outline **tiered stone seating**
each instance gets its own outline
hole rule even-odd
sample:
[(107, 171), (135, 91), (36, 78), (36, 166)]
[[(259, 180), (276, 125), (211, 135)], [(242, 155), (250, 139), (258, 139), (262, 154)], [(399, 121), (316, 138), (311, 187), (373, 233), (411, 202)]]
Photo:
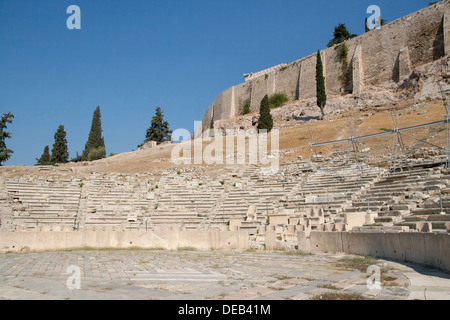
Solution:
[(75, 228), (77, 219), (81, 190), (80, 183), (80, 179), (67, 179), (56, 177), (50, 179), (30, 177), (26, 179), (22, 178), (10, 179), (6, 179), (6, 187), (9, 196), (12, 202), (13, 215), (12, 216), (13, 224), (25, 230), (39, 229), (45, 227), (59, 226), (65, 229)]
[(12, 208), (11, 203), (10, 203), (5, 180), (3, 177), (0, 177), (0, 230), (10, 231), (14, 231), (16, 229), (15, 228), (12, 221)]
[(167, 176), (164, 183), (164, 187), (161, 191), (156, 200), (154, 210), (151, 210), (150, 216), (148, 220), (148, 225), (152, 228), (161, 228), (174, 226), (181, 227), (188, 229), (198, 229), (210, 224), (210, 219), (214, 214), (219, 197), (224, 193), (224, 186), (219, 182), (214, 182), (207, 179), (198, 180), (187, 174), (173, 175)]
[[(406, 226), (413, 230), (433, 232), (450, 232), (450, 188), (444, 186), (439, 192), (435, 192), (430, 195), (423, 202), (418, 204), (417, 207), (411, 209), (409, 214), (402, 216), (403, 220), (394, 224), (397, 226)], [(442, 168), (441, 172), (440, 183), (437, 185), (441, 187), (444, 182), (447, 185), (450, 179), (449, 169)]]
[[(446, 187), (446, 179), (442, 179), (440, 172), (441, 168), (433, 168), (411, 167), (399, 172), (392, 173), (380, 181), (375, 183), (359, 201), (354, 203), (354, 207), (368, 208), (377, 215), (374, 219), (374, 225), (391, 227), (398, 224), (405, 219), (404, 217), (414, 212), (419, 215), (427, 210), (426, 208), (420, 208), (426, 199), (432, 196), (440, 193), (440, 190)], [(405, 223), (404, 225), (413, 225)]]
[(106, 228), (122, 230), (137, 230), (145, 227), (144, 216), (149, 214), (152, 201), (148, 199), (149, 187), (148, 181), (144, 180), (135, 179), (131, 176), (119, 176), (115, 177), (111, 176), (93, 174), (87, 184), (88, 191), (85, 218), (85, 229), (97, 229)]
[(93, 173), (87, 178), (73, 177), (68, 174), (50, 175), (46, 177), (30, 176), (23, 178), (0, 178), (0, 217), (3, 231), (6, 225), (13, 230), (77, 230), (92, 229), (147, 230), (178, 228), (190, 229), (237, 228), (246, 229), (253, 237), (265, 230), (268, 221), (275, 232), (286, 239), (293, 239), (297, 230), (342, 231), (354, 226), (360, 231), (390, 228), (397, 230), (408, 230), (448, 232), (450, 228), (450, 171), (437, 164), (405, 167), (389, 175), (386, 170), (375, 168), (362, 164), (343, 164), (341, 159), (335, 157), (330, 160), (324, 159), (321, 163), (309, 164), (298, 160), (282, 164), (278, 173), (270, 175), (258, 166), (250, 165), (227, 171), (219, 177), (212, 178), (207, 174), (195, 172), (166, 172), (162, 176), (106, 174)]
[(243, 173), (244, 179), (236, 183), (225, 196), (224, 200), (218, 207), (216, 219), (221, 219), (226, 221), (228, 219), (241, 219), (245, 220), (250, 206), (254, 206), (256, 215), (263, 221), (268, 215), (277, 211), (281, 208), (280, 199), (290, 193), (294, 187), (299, 183), (295, 181), (287, 181), (276, 177), (260, 179), (258, 171), (252, 168)]
[[(304, 183), (300, 186), (284, 200), (285, 208), (295, 209), (296, 215), (306, 219), (307, 223), (313, 230), (318, 228), (321, 224), (339, 224), (344, 222), (344, 217), (343, 212), (347, 212), (352, 206), (353, 201), (365, 190), (375, 183), (380, 177), (382, 171), (377, 168), (371, 168), (365, 165), (361, 164), (347, 167), (336, 167), (332, 169), (320, 169), (307, 176)], [(320, 216), (315, 212), (321, 208), (323, 209), (323, 214), (321, 222), (317, 222), (313, 217)]]

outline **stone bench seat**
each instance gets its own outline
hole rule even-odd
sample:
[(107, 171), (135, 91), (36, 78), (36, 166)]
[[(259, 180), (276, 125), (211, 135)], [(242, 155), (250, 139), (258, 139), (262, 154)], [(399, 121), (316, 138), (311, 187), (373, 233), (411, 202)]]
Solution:
[(369, 183), (343, 183), (337, 182), (335, 183), (323, 183), (325, 184), (315, 183), (311, 184), (309, 183), (302, 186), (302, 189), (307, 189), (305, 190), (311, 189), (315, 190), (316, 189), (347, 189), (351, 190), (356, 189), (370, 185)]
[(153, 217), (149, 220), (148, 221), (153, 224), (170, 223), (175, 223), (173, 222), (180, 223), (200, 223), (205, 220), (203, 218), (195, 217), (177, 217), (166, 216), (162, 217)]
[(367, 198), (369, 198), (369, 201), (370, 203), (375, 202), (388, 202), (392, 200), (392, 197), (388, 196), (382, 196), (367, 194), (360, 196), (361, 202), (366, 201), (367, 203)]
[(380, 190), (370, 190), (367, 192), (371, 195), (370, 196), (386, 197), (390, 197), (391, 199), (395, 197), (405, 197), (408, 193), (407, 191), (403, 190), (397, 190), (384, 189)]
[(437, 222), (441, 222), (445, 224), (446, 222), (450, 222), (450, 214), (446, 214), (444, 215), (423, 215), (417, 216), (419, 215), (405, 216), (403, 217), (405, 222), (415, 222), (420, 221)]
[(21, 219), (13, 219), (14, 222), (16, 222), (20, 223), (20, 225), (34, 228), (39, 227), (43, 225), (49, 225), (74, 226), (76, 223), (76, 219), (72, 218), (63, 219), (59, 218), (40, 218), (38, 219), (25, 218)]
[(438, 184), (446, 184), (444, 183), (448, 180), (444, 180), (440, 177), (437, 178), (433, 177), (434, 178), (426, 177), (411, 177), (407, 179), (388, 181), (383, 180), (375, 183), (374, 186), (384, 187), (389, 186), (396, 187), (394, 186), (399, 186), (407, 184), (409, 185)]
[(159, 197), (159, 200), (171, 201), (172, 200), (180, 200), (191, 201), (200, 200), (202, 201), (207, 200), (216, 199), (217, 197), (210, 195), (195, 195), (195, 194), (187, 196), (169, 195), (165, 194), (165, 195)]
[(205, 209), (209, 209), (213, 208), (215, 204), (213, 203), (208, 204), (208, 203), (203, 204), (201, 203), (162, 203), (160, 202), (159, 204), (161, 207), (173, 209), (182, 208), (191, 209), (189, 210), (198, 209), (196, 208), (204, 210)]
[(189, 207), (193, 208), (197, 207), (201, 207), (205, 208), (214, 206), (217, 203), (215, 202), (202, 202), (188, 201), (190, 202), (182, 201), (176, 201), (172, 202), (157, 202), (161, 205), (172, 206)]
[(245, 196), (229, 196), (225, 198), (224, 202), (232, 203), (237, 202), (249, 202), (247, 201), (254, 202), (259, 202), (260, 197), (255, 195), (256, 196), (252, 196), (249, 195)]
[(217, 200), (216, 198), (212, 197), (191, 197), (187, 198), (175, 197), (161, 197), (156, 201), (163, 202), (216, 202)]
[(26, 205), (30, 208), (48, 208), (71, 209), (75, 209), (79, 207), (79, 201), (75, 202), (30, 202), (22, 202), (22, 204)]
[[(448, 229), (448, 222), (442, 221), (432, 221), (431, 224), (432, 228), (432, 232), (449, 232)], [(394, 224), (397, 226), (406, 226), (410, 228), (411, 229), (417, 229), (417, 224), (420, 224), (425, 222), (429, 222), (431, 221), (422, 220), (418, 221), (405, 221)]]
[(66, 189), (58, 190), (51, 190), (40, 188), (38, 188), (34, 190), (14, 189), (8, 188), (7, 190), (10, 194), (23, 196), (26, 197), (47, 196), (55, 196), (74, 197), (79, 196), (81, 192), (81, 190), (75, 190), (71, 191)]
[(169, 203), (207, 203), (212, 204), (217, 202), (217, 200), (216, 199), (206, 198), (199, 198), (181, 199), (177, 199), (175, 198), (169, 199), (165, 198), (167, 199), (161, 199), (157, 200), (160, 202)]
[(219, 209), (217, 213), (218, 215), (227, 214), (246, 214), (248, 210), (248, 208), (244, 208), (240, 209), (230, 208), (232, 209), (224, 209), (226, 210)]
[(127, 222), (127, 219), (123, 217), (91, 217), (87, 219), (86, 219), (85, 223), (88, 224), (96, 223), (99, 224), (107, 224), (116, 223)]
[(382, 225), (376, 226), (371, 225), (369, 226), (357, 226), (352, 228), (351, 232), (362, 232), (360, 233), (373, 232), (377, 233), (384, 232), (402, 232), (409, 231), (410, 227), (398, 226), (380, 226)]
[(59, 192), (61, 191), (56, 192), (48, 191), (50, 192), (45, 192), (42, 190), (37, 190), (34, 192), (12, 191), (10, 189), (8, 192), (14, 196), (19, 196), (25, 198), (46, 198), (50, 197), (57, 198), (75, 198), (80, 197), (80, 191), (76, 192)]
[[(414, 215), (436, 215), (440, 214), (441, 210), (440, 208), (419, 208), (411, 210), (411, 214)], [(450, 212), (450, 208), (443, 208), (442, 211), (447, 213), (448, 215)]]
[(337, 201), (351, 200), (356, 195), (360, 192), (360, 190), (356, 190), (353, 192), (347, 192), (343, 193), (342, 191), (338, 191), (332, 190), (334, 191), (326, 190), (318, 190), (314, 192), (304, 192), (303, 190), (296, 195), (304, 197), (309, 196), (314, 196), (322, 198), (323, 196), (333, 198)]
[(103, 195), (101, 195), (95, 194), (97, 195), (90, 196), (91, 199), (94, 200), (100, 199), (104, 201), (108, 201), (123, 200), (128, 201), (133, 200), (137, 200), (141, 198), (134, 194), (127, 196), (116, 196), (107, 194)]
[(370, 201), (370, 198), (369, 201), (359, 200), (361, 201), (353, 201), (352, 203), (352, 207), (363, 207), (367, 208), (368, 206), (371, 207), (380, 207), (386, 203), (386, 201)]
[(98, 231), (105, 230), (122, 230), (123, 228), (122, 224), (120, 223), (106, 223), (108, 224), (102, 223), (96, 223), (94, 222), (90, 223), (86, 222), (84, 229), (87, 230), (100, 230)]
[[(113, 207), (122, 206), (132, 206), (136, 205), (137, 201), (131, 201), (118, 200), (114, 201), (88, 201), (88, 206), (93, 207), (105, 207), (109, 206)], [(146, 206), (151, 204), (149, 203), (143, 203), (145, 204), (138, 204)]]
[[(204, 219), (205, 217), (198, 215), (200, 214), (195, 213), (175, 212), (169, 212), (165, 213), (151, 214), (146, 218), (150, 218), (150, 220), (157, 219)], [(208, 216), (207, 214), (206, 217)]]
[(339, 189), (347, 190), (351, 190), (360, 189), (360, 187), (365, 185), (357, 184), (347, 184), (337, 183), (335, 184), (326, 184), (320, 185), (322, 184), (317, 184), (305, 185), (300, 188), (303, 190), (341, 190)]
[(72, 209), (66, 208), (68, 209), (63, 208), (53, 209), (55, 208), (49, 209), (51, 208), (41, 208), (37, 209), (33, 208), (31, 208), (27, 211), (31, 214), (40, 214), (44, 215), (55, 214), (67, 215), (69, 214), (76, 215), (78, 212), (78, 208), (70, 208)]
[(395, 216), (389, 216), (385, 215), (387, 216), (375, 217), (374, 219), (375, 223), (382, 223), (388, 225), (392, 225), (392, 227), (394, 223), (399, 222), (402, 220), (401, 217)]
[(401, 217), (407, 215), (405, 214), (409, 214), (409, 212), (406, 212), (398, 210), (389, 210), (387, 211), (377, 211), (378, 217), (384, 217), (389, 216), (393, 217), (393, 216), (397, 217)]
[(369, 177), (365, 176), (361, 177), (359, 176), (355, 176), (353, 177), (344, 177), (322, 178), (310, 178), (306, 180), (306, 184), (332, 185), (335, 185), (340, 183), (348, 185), (350, 185), (371, 183), (378, 177)]
[(243, 207), (241, 206), (247, 207), (252, 204), (258, 203), (259, 201), (257, 203), (256, 199), (248, 200), (244, 199), (234, 200), (227, 199), (227, 200), (223, 202), (220, 206), (227, 207), (234, 206)]
[(384, 195), (386, 196), (390, 194), (407, 194), (408, 192), (429, 191), (439, 191), (441, 186), (437, 185), (421, 186), (416, 186), (408, 185), (406, 186), (400, 187), (396, 187), (372, 188), (368, 191), (369, 194), (374, 195)]

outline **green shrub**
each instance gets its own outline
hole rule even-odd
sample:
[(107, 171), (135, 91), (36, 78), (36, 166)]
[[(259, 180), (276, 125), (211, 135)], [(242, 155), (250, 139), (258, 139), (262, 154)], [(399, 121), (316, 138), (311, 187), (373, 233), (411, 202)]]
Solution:
[(106, 153), (105, 148), (106, 147), (99, 147), (90, 150), (87, 156), (87, 160), (90, 161), (92, 161), (104, 158)]
[(245, 100), (243, 106), (243, 114), (245, 115), (250, 113), (251, 112), (250, 109), (251, 99), (249, 98)]
[(335, 47), (335, 50), (337, 50), (339, 59), (341, 63), (341, 74), (339, 77), (345, 90), (347, 90), (346, 88), (349, 86), (350, 78), (347, 59), (348, 59), (348, 48), (345, 43), (344, 41), (343, 43), (338, 46)]
[(288, 101), (286, 94), (282, 93), (276, 93), (269, 98), (270, 107), (271, 109), (280, 107), (281, 106)]

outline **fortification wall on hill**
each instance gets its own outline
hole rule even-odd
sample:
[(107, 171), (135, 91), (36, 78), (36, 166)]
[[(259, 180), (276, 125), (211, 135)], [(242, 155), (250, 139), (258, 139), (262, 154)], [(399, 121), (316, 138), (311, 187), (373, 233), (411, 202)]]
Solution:
[[(450, 53), (450, 0), (446, 0), (406, 16), (345, 42), (348, 49), (347, 59), (349, 84), (345, 87), (342, 77), (343, 73), (338, 45), (321, 51), (326, 81), (327, 94), (339, 94), (343, 92), (361, 93), (369, 86), (381, 86), (394, 82), (399, 82), (415, 68), (438, 59)], [(246, 99), (251, 99), (250, 108), (252, 112), (258, 111), (260, 103), (265, 94), (285, 93), (290, 100), (301, 100), (316, 97), (316, 85), (315, 81), (316, 53), (305, 57), (279, 68), (270, 68), (265, 72), (259, 72), (245, 82), (232, 87), (220, 94), (208, 109), (202, 120), (202, 131), (208, 130), (213, 116), (215, 121), (232, 118), (243, 113), (243, 104)]]

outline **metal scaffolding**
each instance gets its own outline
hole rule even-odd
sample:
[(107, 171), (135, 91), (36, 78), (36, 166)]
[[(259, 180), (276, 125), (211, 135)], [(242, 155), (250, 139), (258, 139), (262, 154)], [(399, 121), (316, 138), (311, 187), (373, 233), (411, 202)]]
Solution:
[[(389, 148), (390, 152), (390, 172), (396, 172), (398, 158), (400, 153), (405, 155), (405, 145), (403, 141), (403, 135), (412, 138), (421, 142), (429, 144), (440, 149), (444, 149), (446, 153), (446, 167), (450, 168), (450, 106), (446, 92), (442, 88), (441, 83), (440, 85), (444, 101), (444, 105), (446, 109), (446, 120), (437, 121), (403, 128), (400, 128), (399, 121), (399, 114), (390, 113), (394, 125), (394, 129), (383, 132), (356, 137), (355, 138), (353, 129), (350, 120), (348, 121), (350, 129), (350, 137), (346, 139), (325, 142), (317, 143), (311, 142), (311, 148), (316, 147), (348, 142), (347, 159), (346, 164), (348, 164), (350, 157), (350, 153), (353, 152), (355, 156), (356, 163), (359, 163), (358, 154), (358, 147), (361, 145), (360, 140), (389, 135), (393, 135), (393, 139), (392, 148)], [(446, 143), (446, 148), (440, 147), (426, 141), (418, 139), (414, 137), (403, 134), (403, 132), (416, 129), (439, 125), (442, 124), (446, 124), (447, 128)]]

